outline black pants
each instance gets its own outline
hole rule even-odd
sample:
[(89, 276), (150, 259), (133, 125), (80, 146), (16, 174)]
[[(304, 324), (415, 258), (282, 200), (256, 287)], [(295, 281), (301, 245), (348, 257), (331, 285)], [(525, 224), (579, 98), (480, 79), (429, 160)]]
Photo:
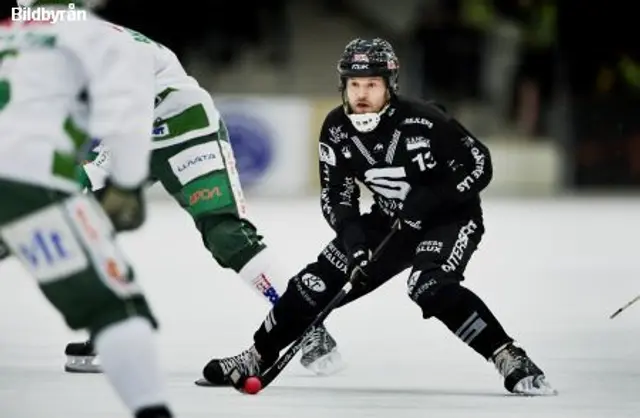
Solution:
[[(483, 220), (469, 218), (455, 221), (426, 230), (419, 236), (409, 237), (401, 233), (394, 237), (383, 250), (378, 260), (371, 263), (367, 268), (366, 286), (354, 287), (342, 305), (349, 303), (379, 287), (404, 270), (412, 269), (407, 284), (409, 297), (421, 307), (424, 318), (436, 317), (461, 339), (487, 358), (501, 345), (511, 341), (491, 312), (474, 293), (459, 285), (464, 279), (464, 272), (484, 233)], [(349, 279), (347, 257), (339, 236), (328, 244), (313, 263), (309, 264), (290, 280), (287, 289), (254, 336), (256, 347), (260, 353), (268, 357), (273, 356), (296, 339)], [(387, 235), (391, 229), (390, 221), (376, 212), (363, 216), (369, 248), (375, 248)]]
[[(401, 232), (394, 236), (382, 250), (379, 258), (368, 266), (368, 276), (365, 280), (366, 286), (356, 287), (344, 301), (343, 305), (353, 301), (377, 288), (408, 268), (412, 270), (407, 283), (409, 296), (415, 301), (428, 290), (450, 282), (461, 282), (464, 278), (464, 271), (484, 232), (482, 221), (477, 219), (467, 219), (429, 229), (419, 236), (408, 237)], [(304, 295), (311, 306), (318, 306), (321, 310), (348, 280), (347, 254), (343, 247), (340, 237), (336, 237), (322, 251), (315, 262), (306, 266), (293, 280), (297, 290)], [(391, 231), (391, 225), (387, 218), (374, 212), (363, 216), (368, 245), (371, 250), (376, 248)], [(310, 275), (316, 276), (328, 290), (317, 294), (304, 283), (309, 281)]]

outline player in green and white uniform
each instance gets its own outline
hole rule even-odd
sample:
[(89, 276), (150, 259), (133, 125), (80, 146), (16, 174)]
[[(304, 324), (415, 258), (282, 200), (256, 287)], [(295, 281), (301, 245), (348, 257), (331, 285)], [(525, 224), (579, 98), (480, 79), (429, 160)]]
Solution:
[[(237, 272), (242, 280), (271, 303), (278, 301), (279, 293), (273, 285), (279, 281), (284, 290), (288, 277), (279, 271), (277, 263), (254, 226), (246, 217), (246, 208), (232, 148), (226, 127), (209, 93), (199, 86), (196, 80), (188, 75), (172, 51), (140, 34), (118, 26), (116, 30), (132, 33), (132, 41), (142, 50), (155, 56), (155, 69), (149, 76), (155, 78), (155, 95), (149, 97), (149, 102), (155, 100), (152, 150), (148, 183), (160, 182), (165, 189), (193, 218), (205, 246), (219, 265)], [(318, 374), (330, 374), (340, 369), (343, 365), (334, 340), (323, 327), (319, 327), (309, 339), (301, 358), (302, 365)], [(110, 148), (105, 144), (100, 144), (91, 150), (88, 160), (80, 172), (80, 182), (99, 196), (111, 163)], [(70, 343), (65, 350), (67, 357), (66, 370), (72, 372), (99, 372), (100, 368), (91, 343)], [(128, 117), (135, 118), (135, 112)]]
[[(111, 385), (136, 418), (171, 418), (153, 338), (156, 322), (142, 291), (134, 278), (134, 271), (114, 239), (115, 231), (134, 230), (145, 221), (142, 188), (149, 171), (150, 143), (149, 132), (153, 123), (153, 105), (147, 98), (154, 93), (154, 56), (150, 50), (139, 50), (129, 33), (116, 30), (104, 21), (87, 12), (83, 21), (5, 21), (0, 24), (0, 235), (10, 254), (15, 255), (71, 329), (88, 331), (102, 359), (102, 366)], [(108, 180), (99, 201), (81, 192), (74, 175), (76, 153), (90, 135), (100, 136), (111, 149), (112, 163)], [(22, 0), (19, 5), (43, 7), (52, 12), (64, 12), (69, 4), (43, 0), (34, 5)]]

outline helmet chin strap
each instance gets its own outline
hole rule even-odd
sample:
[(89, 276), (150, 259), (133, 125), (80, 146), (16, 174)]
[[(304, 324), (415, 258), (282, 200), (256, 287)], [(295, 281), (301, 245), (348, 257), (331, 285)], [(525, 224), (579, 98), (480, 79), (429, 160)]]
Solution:
[(378, 125), (381, 119), (381, 116), (385, 113), (389, 106), (388, 102), (379, 112), (374, 112), (358, 114), (352, 113), (347, 113), (347, 116), (356, 130), (362, 133), (372, 132)]

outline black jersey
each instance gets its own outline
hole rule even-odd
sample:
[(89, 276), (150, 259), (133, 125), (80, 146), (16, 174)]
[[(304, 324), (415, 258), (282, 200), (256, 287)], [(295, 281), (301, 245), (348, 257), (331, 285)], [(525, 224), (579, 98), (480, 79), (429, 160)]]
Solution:
[(479, 193), (491, 182), (492, 170), (489, 149), (475, 138), (456, 120), (434, 103), (412, 100), (401, 96), (394, 97), (374, 131), (362, 133), (355, 129), (341, 106), (334, 109), (325, 118), (319, 138), (319, 150), (322, 212), (325, 218), (336, 232), (340, 232), (350, 221), (360, 218), (360, 182), (372, 191), (375, 202), (373, 209), (392, 220), (401, 211), (413, 214), (414, 221), (422, 226), (431, 226), (465, 217), (482, 217)]

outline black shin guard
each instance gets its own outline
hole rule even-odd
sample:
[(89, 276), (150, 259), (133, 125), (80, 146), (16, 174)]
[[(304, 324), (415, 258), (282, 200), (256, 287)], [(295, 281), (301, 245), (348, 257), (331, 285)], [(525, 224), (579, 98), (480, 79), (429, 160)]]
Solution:
[(483, 301), (474, 293), (470, 290), (457, 284), (453, 284), (443, 287), (430, 297), (429, 306), (424, 306), (418, 301), (426, 317), (433, 316), (441, 321), (458, 337), (486, 359), (490, 359), (496, 350), (503, 345), (513, 341), (507, 334), (497, 319)]
[[(310, 290), (310, 284), (307, 280), (310, 276), (319, 280), (317, 276), (306, 273), (302, 273), (290, 280), (287, 288), (254, 335), (255, 347), (260, 354), (269, 357), (276, 355), (302, 334), (329, 300), (336, 294), (340, 287), (323, 285), (323, 292)], [(333, 287), (336, 287), (335, 293)]]

